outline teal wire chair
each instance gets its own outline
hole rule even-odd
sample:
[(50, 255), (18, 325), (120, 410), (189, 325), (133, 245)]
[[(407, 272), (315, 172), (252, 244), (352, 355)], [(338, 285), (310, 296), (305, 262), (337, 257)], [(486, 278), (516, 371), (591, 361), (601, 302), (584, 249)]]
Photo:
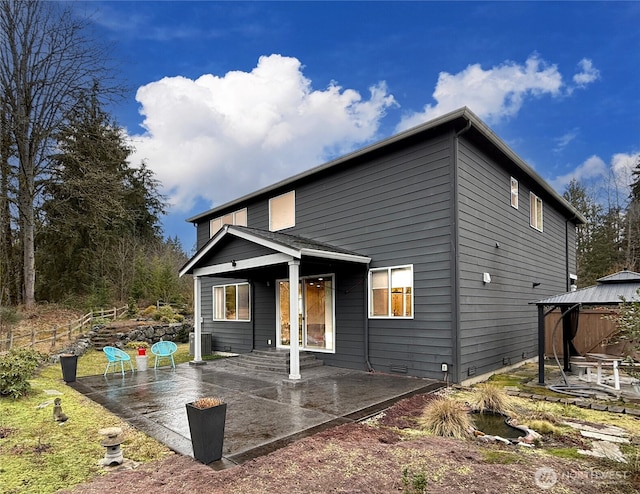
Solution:
[(109, 346), (105, 346), (103, 350), (108, 360), (107, 366), (105, 370), (104, 375), (106, 376), (109, 371), (111, 366), (114, 366), (115, 371), (115, 366), (120, 365), (122, 375), (124, 376), (125, 372), (125, 362), (129, 364), (129, 365), (133, 374), (134, 370), (130, 356), (124, 351), (114, 347)]
[(177, 346), (174, 342), (168, 341), (161, 341), (152, 345), (151, 352), (155, 357), (154, 369), (157, 368), (159, 360), (166, 359), (170, 359), (172, 367), (175, 369), (175, 363), (173, 355), (177, 350)]

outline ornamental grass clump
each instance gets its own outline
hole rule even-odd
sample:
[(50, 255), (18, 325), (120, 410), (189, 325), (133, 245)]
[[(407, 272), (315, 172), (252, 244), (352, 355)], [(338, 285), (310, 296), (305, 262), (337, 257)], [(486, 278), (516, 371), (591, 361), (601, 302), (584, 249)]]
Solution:
[(419, 422), (422, 428), (435, 435), (445, 437), (451, 437), (460, 439), (469, 437), (474, 428), (470, 418), (468, 411), (463, 404), (453, 399), (445, 397), (434, 400), (425, 408)]
[(224, 403), (222, 399), (218, 397), (203, 397), (205, 398), (200, 398), (194, 401), (193, 404), (194, 407), (200, 409), (205, 409), (215, 407), (220, 405)]
[(511, 411), (511, 403), (509, 397), (503, 388), (490, 383), (480, 383), (474, 389), (474, 395), (472, 399), (472, 404), (481, 414), (487, 411), (500, 413)]

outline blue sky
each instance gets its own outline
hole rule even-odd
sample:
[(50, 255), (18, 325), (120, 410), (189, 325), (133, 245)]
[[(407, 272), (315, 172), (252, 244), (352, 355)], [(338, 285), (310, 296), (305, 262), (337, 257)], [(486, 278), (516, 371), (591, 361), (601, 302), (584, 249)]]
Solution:
[(124, 100), (111, 109), (117, 122), (126, 129), (136, 149), (133, 164), (143, 159), (154, 170), (172, 204), (163, 224), (165, 235), (178, 235), (187, 251), (193, 250), (195, 231), (185, 218), (464, 105), (480, 116), (507, 144), (560, 192), (572, 176), (600, 184), (614, 178), (623, 183), (640, 151), (640, 2), (381, 2), (115, 2), (76, 4), (90, 11), (99, 37), (112, 45), (111, 53), (130, 89)]

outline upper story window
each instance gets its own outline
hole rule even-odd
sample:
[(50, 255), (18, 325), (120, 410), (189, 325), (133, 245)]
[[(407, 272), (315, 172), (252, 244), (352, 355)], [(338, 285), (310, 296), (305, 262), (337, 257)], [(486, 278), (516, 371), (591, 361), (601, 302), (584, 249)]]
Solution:
[(295, 192), (292, 191), (270, 199), (269, 202), (269, 227), (270, 231), (276, 231), (295, 226)]
[(374, 318), (413, 318), (413, 266), (409, 265), (405, 266), (376, 269), (371, 269), (369, 273), (369, 317)]
[(249, 283), (239, 283), (213, 287), (213, 319), (220, 321), (250, 321)]
[(543, 231), (543, 201), (539, 197), (532, 193), (530, 193), (530, 225), (534, 228), (540, 231)]
[(519, 189), (518, 181), (514, 178), (512, 176), (510, 180), (511, 194), (511, 206), (516, 209), (518, 209), (518, 205)]
[(232, 225), (247, 226), (247, 209), (246, 208), (230, 213), (223, 216), (210, 220), (210, 237), (214, 236), (222, 227), (223, 225), (227, 224)]

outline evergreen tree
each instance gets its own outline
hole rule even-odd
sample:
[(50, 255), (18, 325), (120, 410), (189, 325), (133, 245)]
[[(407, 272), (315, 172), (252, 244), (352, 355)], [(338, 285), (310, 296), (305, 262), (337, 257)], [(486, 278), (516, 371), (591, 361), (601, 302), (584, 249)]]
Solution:
[(625, 253), (625, 263), (628, 268), (634, 271), (640, 271), (640, 154), (636, 159), (636, 165), (632, 173), (632, 179), (631, 190), (629, 198), (630, 200), (626, 210), (624, 235)]
[(101, 108), (97, 95), (99, 89), (97, 84), (91, 93), (83, 96), (69, 113), (67, 123), (57, 135), (59, 152), (52, 157), (51, 177), (46, 186), (46, 201), (43, 207), (44, 218), (43, 233), (38, 237), (39, 253), (42, 269), (37, 294), (49, 300), (59, 300), (66, 295), (93, 295), (103, 301), (107, 292), (112, 297), (126, 300), (131, 278), (125, 274), (133, 269), (136, 247), (146, 242), (160, 241), (159, 216), (163, 211), (162, 197), (158, 193), (158, 184), (149, 168), (132, 169), (126, 161), (131, 151), (126, 142), (122, 131)]

